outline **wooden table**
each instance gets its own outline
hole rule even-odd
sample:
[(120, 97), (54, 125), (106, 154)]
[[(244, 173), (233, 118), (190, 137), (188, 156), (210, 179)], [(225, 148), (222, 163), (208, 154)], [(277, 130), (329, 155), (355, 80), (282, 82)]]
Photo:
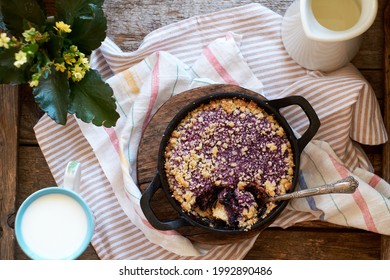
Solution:
[[(38, 189), (55, 184), (54, 180), (38, 145), (32, 128), (43, 114), (35, 104), (28, 86), (12, 87), (0, 84), (0, 255), (0, 259), (27, 259), (16, 243), (14, 237), (13, 224), (16, 210), (27, 196)], [(287, 229), (271, 228), (263, 232), (246, 257), (248, 259), (390, 259), (390, 242), (388, 237), (357, 229), (342, 227), (320, 222), (306, 222)], [(247, 0), (216, 1), (212, 0), (146, 0), (142, 1), (122, 0), (106, 0), (104, 6), (108, 22), (108, 36), (125, 51), (136, 50), (146, 34), (160, 27), (196, 15), (255, 2)], [(385, 20), (390, 26), (390, 5), (387, 0), (379, 0), (379, 12), (375, 22), (365, 35), (365, 39), (359, 53), (353, 61), (373, 87), (380, 103), (386, 120), (390, 111), (390, 79), (386, 79), (390, 74), (390, 41), (385, 44), (385, 33), (390, 40), (390, 33), (384, 30)], [(388, 144), (382, 146), (364, 147), (374, 165), (376, 174), (390, 181), (390, 152)], [(262, 0), (256, 1), (282, 15), (293, 0)], [(79, 259), (99, 259), (91, 245)], [(47, 0), (47, 6), (53, 10), (53, 0)]]

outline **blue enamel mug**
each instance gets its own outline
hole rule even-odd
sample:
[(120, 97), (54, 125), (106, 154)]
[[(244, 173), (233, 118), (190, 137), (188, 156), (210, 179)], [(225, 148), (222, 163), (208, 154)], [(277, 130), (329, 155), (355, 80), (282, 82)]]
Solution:
[(64, 182), (62, 187), (50, 187), (44, 188), (30, 195), (22, 204), (18, 210), (15, 222), (15, 233), (18, 244), (23, 251), (30, 259), (43, 260), (62, 260), (77, 259), (85, 250), (88, 246), (92, 238), (94, 231), (94, 217), (92, 212), (85, 200), (79, 194), (79, 187), (81, 171), (81, 166), (79, 162), (75, 161), (70, 161), (67, 166), (65, 172)]

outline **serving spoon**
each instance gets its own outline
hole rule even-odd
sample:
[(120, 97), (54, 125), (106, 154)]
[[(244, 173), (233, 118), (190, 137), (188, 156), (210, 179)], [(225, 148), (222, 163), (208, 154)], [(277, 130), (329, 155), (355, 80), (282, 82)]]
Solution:
[(285, 200), (289, 200), (289, 199), (306, 197), (334, 193), (350, 193), (348, 194), (354, 193), (357, 188), (359, 184), (358, 181), (351, 176), (347, 177), (333, 183), (326, 184), (318, 187), (297, 191), (282, 195), (271, 197), (264, 198), (264, 203)]

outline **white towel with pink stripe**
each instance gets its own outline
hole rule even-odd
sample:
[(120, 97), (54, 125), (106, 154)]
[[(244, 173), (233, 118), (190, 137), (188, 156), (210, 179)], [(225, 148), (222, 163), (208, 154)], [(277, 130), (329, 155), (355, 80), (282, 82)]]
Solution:
[[(390, 235), (390, 185), (374, 174), (369, 160), (358, 144), (377, 145), (387, 141), (387, 136), (374, 92), (368, 83), (352, 64), (331, 73), (323, 73), (304, 69), (292, 61), (284, 49), (280, 36), (281, 16), (258, 4), (248, 5), (188, 19), (157, 30), (148, 35), (139, 49), (133, 52), (123, 52), (108, 38), (94, 54), (91, 61), (92, 67), (98, 69), (113, 89), (117, 100), (118, 110), (121, 116), (116, 127), (109, 129), (100, 128), (77, 121), (71, 115), (65, 128), (52, 124), (45, 115), (35, 128), (38, 141), (56, 180), (59, 185), (62, 179), (60, 171), (67, 154), (73, 153), (83, 164), (85, 169), (81, 188), (93, 208), (102, 215), (102, 219), (97, 218), (97, 228), (93, 244), (100, 257), (106, 259), (161, 259), (198, 258), (238, 259), (244, 257), (256, 238), (238, 244), (210, 247), (205, 250), (173, 231), (163, 232), (151, 228), (144, 216), (139, 204), (141, 193), (136, 183), (137, 153), (143, 129), (159, 107), (172, 96), (189, 89), (215, 83), (235, 84), (259, 93), (269, 99), (279, 98), (291, 95), (302, 95), (311, 103), (320, 118), (322, 125), (314, 140), (309, 143), (302, 154), (298, 188), (304, 189), (336, 181), (352, 174), (360, 183), (358, 190), (352, 195), (333, 194), (292, 200), (272, 226), (287, 227), (301, 221), (320, 220)], [(288, 107), (281, 111), (297, 133), (303, 133), (307, 124), (303, 111)], [(52, 145), (44, 139), (49, 135), (59, 135), (62, 142), (67, 143), (66, 152), (58, 145)], [(105, 184), (100, 186), (92, 175), (97, 169)], [(100, 213), (101, 204), (117, 218), (110, 222), (111, 215)], [(74, 137), (77, 141), (68, 141)]]

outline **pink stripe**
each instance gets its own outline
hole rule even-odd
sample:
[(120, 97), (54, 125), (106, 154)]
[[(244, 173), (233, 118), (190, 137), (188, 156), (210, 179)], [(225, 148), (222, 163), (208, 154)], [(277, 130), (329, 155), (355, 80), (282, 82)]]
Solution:
[[(359, 189), (360, 188), (357, 188), (353, 195), (353, 197), (357, 205), (361, 211), (366, 225), (368, 230), (374, 232), (378, 232), (371, 214), (367, 204)], [(338, 162), (332, 157), (329, 157), (340, 176), (344, 178), (350, 175), (347, 169)]]
[(117, 134), (116, 135), (115, 129), (111, 128), (105, 128), (106, 133), (107, 133), (112, 144), (114, 148), (118, 153), (118, 155), (120, 150), (119, 145), (119, 140)]
[(151, 91), (151, 96), (147, 113), (146, 114), (142, 129), (142, 131), (144, 131), (149, 121), (151, 114), (152, 111), (158, 95), (159, 89), (159, 59), (160, 53), (156, 51), (156, 60), (157, 60), (153, 68), (152, 72)]
[(358, 189), (354, 192), (353, 197), (354, 199), (357, 204), (362, 212), (363, 216), (364, 219), (368, 230), (374, 232), (378, 232), (377, 228), (376, 227), (371, 214), (369, 211), (368, 206), (366, 202), (359, 189)]
[(374, 175), (370, 180), (368, 184), (369, 184), (371, 187), (376, 188), (377, 184), (381, 181), (381, 179), (378, 175)]
[(218, 60), (212, 52), (207, 46), (204, 50), (204, 54), (208, 60), (211, 65), (213, 66), (216, 71), (220, 76), (226, 83), (231, 84), (238, 85), (238, 84), (231, 76)]
[(350, 175), (348, 170), (342, 165), (331, 156), (329, 156), (329, 157), (337, 171), (342, 178), (344, 178)]

